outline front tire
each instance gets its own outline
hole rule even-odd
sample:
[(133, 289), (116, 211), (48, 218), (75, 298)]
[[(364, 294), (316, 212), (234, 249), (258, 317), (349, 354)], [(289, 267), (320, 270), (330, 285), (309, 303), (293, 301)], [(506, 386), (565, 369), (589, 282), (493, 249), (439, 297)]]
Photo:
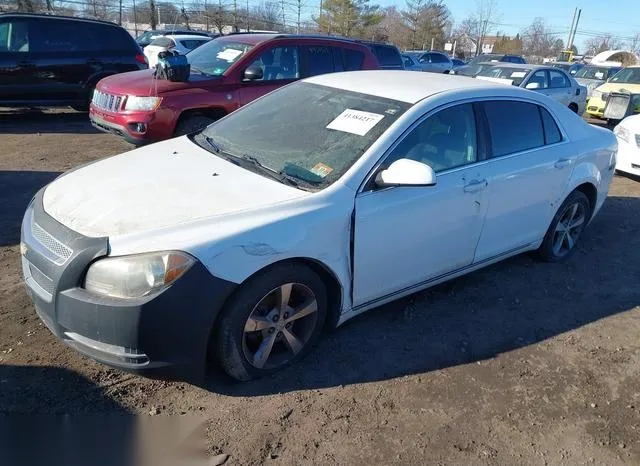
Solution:
[(317, 274), (305, 265), (291, 263), (274, 266), (247, 281), (230, 300), (223, 310), (212, 337), (211, 349), (222, 368), (234, 379), (244, 381), (261, 377), (280, 370), (302, 359), (316, 343), (321, 333), (327, 314), (326, 286)]
[(538, 257), (542, 260), (548, 262), (556, 262), (568, 259), (575, 251), (577, 243), (584, 228), (590, 219), (591, 211), (590, 203), (586, 195), (580, 191), (573, 191), (565, 200), (559, 208), (550, 225), (546, 233), (543, 241), (537, 252)]
[(212, 118), (201, 115), (192, 115), (183, 117), (176, 126), (174, 136), (181, 136), (195, 132), (203, 129), (216, 120)]

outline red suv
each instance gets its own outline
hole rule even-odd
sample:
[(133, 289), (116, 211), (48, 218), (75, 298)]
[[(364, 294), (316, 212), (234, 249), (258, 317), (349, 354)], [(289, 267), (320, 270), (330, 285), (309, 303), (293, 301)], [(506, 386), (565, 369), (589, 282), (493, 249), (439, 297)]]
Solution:
[(304, 77), (340, 71), (379, 69), (378, 60), (366, 45), (353, 41), (328, 37), (246, 33), (228, 35), (213, 40), (189, 53), (188, 58), (191, 68), (189, 79), (183, 83), (154, 78), (154, 70), (138, 71), (111, 76), (99, 81), (94, 92), (90, 110), (91, 123), (98, 129), (116, 134), (137, 145), (158, 141), (197, 130), (261, 96), (284, 85)]

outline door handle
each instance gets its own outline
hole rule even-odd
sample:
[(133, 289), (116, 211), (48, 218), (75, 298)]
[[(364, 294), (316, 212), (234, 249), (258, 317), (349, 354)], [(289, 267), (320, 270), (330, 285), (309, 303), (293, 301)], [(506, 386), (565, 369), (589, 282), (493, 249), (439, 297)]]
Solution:
[(554, 164), (555, 168), (561, 169), (571, 164), (573, 160), (569, 159), (560, 159)]
[(485, 188), (488, 184), (487, 179), (482, 179), (484, 180), (475, 180), (464, 186), (464, 192), (471, 193), (477, 192)]

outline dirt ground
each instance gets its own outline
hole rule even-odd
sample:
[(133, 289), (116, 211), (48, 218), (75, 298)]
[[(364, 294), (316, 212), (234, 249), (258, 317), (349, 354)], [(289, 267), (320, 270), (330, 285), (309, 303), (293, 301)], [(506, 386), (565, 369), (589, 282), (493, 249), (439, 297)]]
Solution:
[(357, 317), (323, 339), (311, 356), (293, 368), (269, 379), (236, 385), (215, 371), (198, 385), (146, 379), (113, 370), (84, 358), (53, 338), (39, 320), (24, 290), (19, 269), (19, 230), (22, 213), (32, 194), (62, 171), (89, 160), (122, 152), (130, 147), (113, 136), (93, 132), (83, 114), (58, 112), (30, 113), (0, 113), (0, 415), (32, 413), (135, 413), (145, 417), (190, 414), (206, 419), (209, 454), (230, 454), (226, 464), (494, 464), (509, 465), (602, 464), (640, 464), (640, 181), (617, 175), (604, 209), (583, 236), (578, 252), (566, 263), (543, 265), (524, 255)]

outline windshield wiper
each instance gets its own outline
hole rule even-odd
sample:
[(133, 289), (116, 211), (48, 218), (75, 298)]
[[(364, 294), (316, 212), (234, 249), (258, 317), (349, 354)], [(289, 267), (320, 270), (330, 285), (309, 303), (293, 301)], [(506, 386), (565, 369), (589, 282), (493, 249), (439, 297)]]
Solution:
[(213, 149), (215, 153), (219, 153), (221, 152), (221, 148), (220, 147), (211, 137), (206, 135), (202, 135), (206, 143)]
[(277, 171), (261, 163), (256, 157), (246, 154), (238, 158), (250, 163), (254, 167), (259, 169), (263, 172), (267, 174), (278, 181), (286, 183), (295, 187), (299, 187), (299, 183), (292, 177), (281, 171)]

